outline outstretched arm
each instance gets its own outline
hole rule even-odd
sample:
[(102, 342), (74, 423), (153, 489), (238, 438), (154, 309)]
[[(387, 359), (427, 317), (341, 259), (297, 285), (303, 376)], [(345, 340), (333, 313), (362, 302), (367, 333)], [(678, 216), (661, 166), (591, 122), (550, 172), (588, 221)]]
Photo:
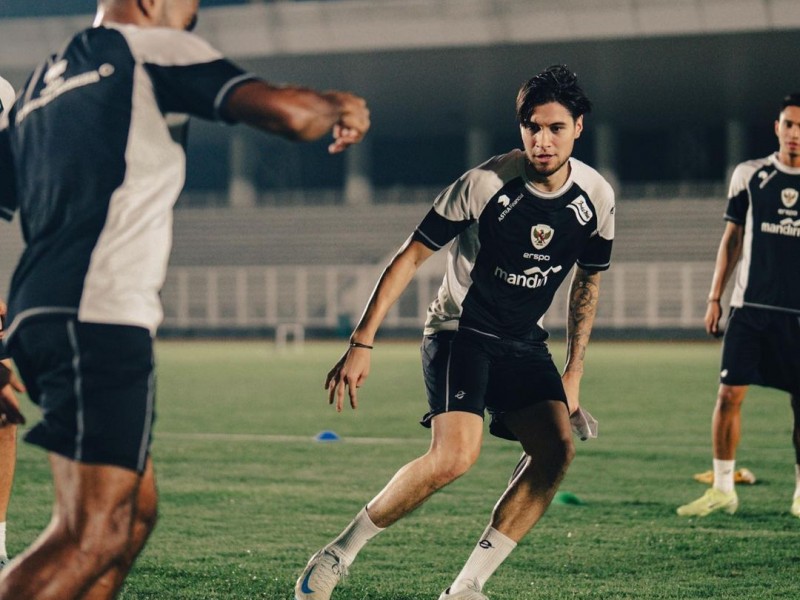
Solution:
[(567, 327), (567, 355), (566, 364), (562, 379), (567, 397), (570, 414), (574, 413), (579, 406), (579, 388), (584, 366), (584, 359), (596, 313), (599, 294), (600, 273), (596, 272), (590, 272), (576, 266), (570, 287), (568, 304)]
[(334, 141), (329, 147), (329, 153), (341, 152), (351, 145), (360, 142), (370, 126), (369, 112), (365, 100), (350, 93), (335, 91), (321, 93), (307, 88), (295, 86), (274, 86), (264, 81), (255, 80), (243, 83), (232, 90), (226, 99), (222, 112), (225, 117), (290, 139), (302, 141), (314, 141), (332, 130)]
[(357, 390), (369, 374), (371, 359), (370, 350), (362, 346), (373, 346), (373, 341), (379, 327), (389, 310), (409, 284), (420, 265), (433, 254), (432, 250), (420, 242), (409, 239), (398, 252), (383, 272), (350, 339), (351, 345), (326, 377), (325, 387), (328, 391), (329, 403), (335, 404), (337, 412), (343, 409), (345, 387), (347, 388), (352, 408), (357, 408)]
[(722, 313), (722, 309), (720, 301), (728, 282), (741, 255), (743, 243), (744, 226), (728, 221), (719, 246), (710, 290), (705, 318), (705, 325), (707, 333), (715, 336), (719, 335), (719, 323)]

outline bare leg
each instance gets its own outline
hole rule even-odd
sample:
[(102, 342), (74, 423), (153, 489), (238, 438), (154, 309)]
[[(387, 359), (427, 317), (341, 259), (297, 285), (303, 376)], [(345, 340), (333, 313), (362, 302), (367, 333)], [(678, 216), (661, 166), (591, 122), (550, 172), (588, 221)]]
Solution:
[(791, 404), (793, 412), (794, 421), (793, 422), (793, 436), (792, 436), (796, 459), (796, 464), (800, 464), (800, 396), (792, 394), (791, 397)]
[(114, 564), (120, 561), (129, 547), (136, 500), (140, 478), (134, 471), (112, 466), (82, 464), (51, 453), (50, 458), (56, 496), (51, 523), (33, 544), (0, 574), (0, 600), (72, 600), (80, 597)]
[(17, 427), (14, 425), (7, 425), (0, 428), (0, 522), (5, 522), (7, 517), (7, 511), (10, 499), (16, 461), (16, 443)]
[(95, 583), (88, 591), (81, 596), (81, 600), (109, 600), (115, 598), (121, 587), (126, 577), (154, 528), (157, 520), (157, 492), (152, 461), (149, 459), (140, 483), (136, 502), (134, 519), (132, 525), (131, 539), (126, 551)]
[(712, 438), (714, 458), (721, 460), (734, 460), (739, 442), (741, 429), (741, 406), (749, 386), (732, 386), (721, 384), (719, 388), (717, 400), (712, 419)]
[(379, 494), (368, 504), (367, 511), (370, 518), (377, 527), (384, 528), (389, 526), (418, 507), (435, 492), (461, 476), (474, 464), (480, 452), (483, 428), (483, 420), (480, 416), (466, 412), (451, 412), (437, 415), (432, 422), (432, 443), (427, 453), (402, 467)]
[(492, 527), (517, 543), (536, 524), (550, 504), (561, 481), (574, 455), (574, 448), (566, 405), (561, 402), (551, 401), (537, 404), (506, 416), (506, 424), (519, 439), (527, 456), (526, 464), (521, 468), (495, 506), (491, 522)]
[(525, 452), (525, 457), (518, 465), (506, 490), (495, 506), (490, 523), (462, 569), (446, 593), (457, 593), (467, 590), (480, 591), (485, 583), (513, 550), (517, 543), (538, 521), (549, 506), (574, 454), (567, 408), (563, 402), (548, 401), (506, 415), (505, 424), (519, 439)]

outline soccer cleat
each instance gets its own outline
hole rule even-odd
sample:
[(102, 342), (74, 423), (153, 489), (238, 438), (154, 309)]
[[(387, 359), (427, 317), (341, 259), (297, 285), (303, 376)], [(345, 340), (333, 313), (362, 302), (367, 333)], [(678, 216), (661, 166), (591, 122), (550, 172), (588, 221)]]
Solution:
[(704, 517), (714, 512), (722, 510), (728, 514), (734, 514), (738, 507), (738, 498), (735, 491), (728, 493), (722, 492), (713, 487), (708, 489), (702, 497), (677, 509), (677, 514), (681, 516), (691, 516)]
[(795, 498), (794, 499), (790, 511), (793, 516), (798, 517), (800, 518), (800, 496), (799, 496)]
[(297, 582), (295, 588), (295, 600), (329, 600), (335, 587), (347, 574), (347, 567), (338, 555), (324, 547), (312, 557)]
[(468, 584), (467, 589), (451, 594), (449, 588), (439, 596), (439, 600), (488, 600), (488, 597), (481, 593), (477, 580), (471, 584)]

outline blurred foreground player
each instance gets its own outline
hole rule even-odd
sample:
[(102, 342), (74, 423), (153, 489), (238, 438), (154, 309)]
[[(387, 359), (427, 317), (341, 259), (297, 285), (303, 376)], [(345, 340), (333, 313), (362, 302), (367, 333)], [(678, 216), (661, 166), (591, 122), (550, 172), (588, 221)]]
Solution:
[[(9, 505), (16, 463), (16, 449), (17, 425), (25, 422), (19, 411), (19, 405), (14, 391), (24, 391), (24, 388), (18, 380), (6, 355), (5, 350), (0, 348), (0, 571), (8, 562), (6, 539), (7, 513)], [(15, 99), (15, 93), (12, 85), (0, 76), (0, 114), (11, 108)], [(6, 312), (6, 304), (0, 299), (0, 325), (5, 324)], [(4, 335), (0, 327), (0, 339)]]
[(750, 383), (789, 391), (794, 421), (793, 430), (796, 484), (790, 512), (800, 518), (800, 280), (797, 276), (797, 266), (800, 256), (800, 94), (792, 94), (784, 99), (774, 127), (779, 146), (778, 151), (765, 158), (748, 161), (738, 165), (732, 176), (725, 218), (727, 222), (718, 251), (705, 320), (708, 334), (718, 335), (722, 310), (719, 302), (734, 269), (741, 258), (731, 301), (731, 313), (725, 331), (721, 361), (720, 384), (712, 421), (713, 463), (713, 485), (701, 498), (676, 509), (680, 516), (704, 516), (720, 510), (732, 514), (738, 509), (738, 498), (734, 488), (735, 458), (741, 430), (741, 407)]
[[(428, 311), (422, 346), (423, 369), (430, 409), (421, 422), (433, 431), (429, 452), (404, 466), (338, 537), (313, 556), (295, 586), (295, 600), (326, 600), (368, 540), (415, 509), (437, 491), (467, 472), (480, 454), (485, 409), (491, 414), (491, 434), (520, 443), (525, 454), (464, 568), (439, 599), (484, 600), (483, 585), (548, 508), (574, 454), (569, 413), (579, 412), (579, 393), (584, 357), (597, 307), (600, 274), (609, 267), (614, 228), (614, 198), (612, 188), (595, 170), (570, 156), (583, 127), (583, 116), (592, 106), (568, 68), (555, 65), (523, 84), (517, 98), (517, 116), (524, 149), (497, 156), (470, 170), (440, 194), (425, 218), (384, 271), (351, 338), (350, 347), (326, 377), (329, 400), (341, 411), (346, 387), (352, 408), (357, 406), (357, 390), (369, 374), (372, 342), (383, 319), (427, 257), (451, 242), (444, 281)], [(549, 353), (541, 320), (557, 289), (577, 263), (569, 294), (568, 325), (568, 357), (561, 377)]]
[(34, 544), (12, 562), (0, 575), (0, 597), (4, 600), (95, 600), (115, 597), (156, 522), (156, 488), (149, 450), (154, 411), (154, 375), (152, 339), (163, 315), (158, 294), (164, 279), (171, 240), (171, 211), (184, 182), (185, 154), (182, 146), (171, 138), (168, 122), (189, 115), (226, 122), (240, 122), (297, 140), (314, 140), (333, 130), (332, 153), (360, 141), (370, 124), (365, 102), (352, 94), (273, 86), (244, 72), (189, 31), (197, 19), (198, 0), (100, 0), (95, 27), (80, 32), (34, 71), (0, 129), (0, 163), (14, 166), (0, 172), (0, 205), (6, 214), (18, 207), (26, 248), (11, 283), (7, 345), (44, 419), (26, 434), (26, 440), (48, 449), (56, 496), (51, 523)]

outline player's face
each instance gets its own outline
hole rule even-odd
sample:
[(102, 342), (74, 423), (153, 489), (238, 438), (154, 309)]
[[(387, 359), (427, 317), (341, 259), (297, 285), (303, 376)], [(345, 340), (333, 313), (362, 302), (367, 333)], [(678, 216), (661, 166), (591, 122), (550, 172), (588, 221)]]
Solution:
[(191, 31), (196, 24), (199, 5), (199, 0), (164, 0), (163, 9), (159, 25), (163, 26), (183, 30)]
[(565, 182), (569, 173), (567, 162), (572, 152), (575, 140), (579, 137), (583, 127), (583, 116), (574, 119), (567, 108), (558, 102), (551, 102), (534, 108), (528, 122), (521, 125), (520, 129), (526, 155), (529, 165), (529, 174), (534, 182), (542, 183), (549, 189), (555, 189)]
[(787, 106), (781, 113), (778, 121), (775, 122), (775, 132), (779, 142), (779, 153), (781, 160), (789, 166), (800, 166), (800, 107), (794, 106)]

